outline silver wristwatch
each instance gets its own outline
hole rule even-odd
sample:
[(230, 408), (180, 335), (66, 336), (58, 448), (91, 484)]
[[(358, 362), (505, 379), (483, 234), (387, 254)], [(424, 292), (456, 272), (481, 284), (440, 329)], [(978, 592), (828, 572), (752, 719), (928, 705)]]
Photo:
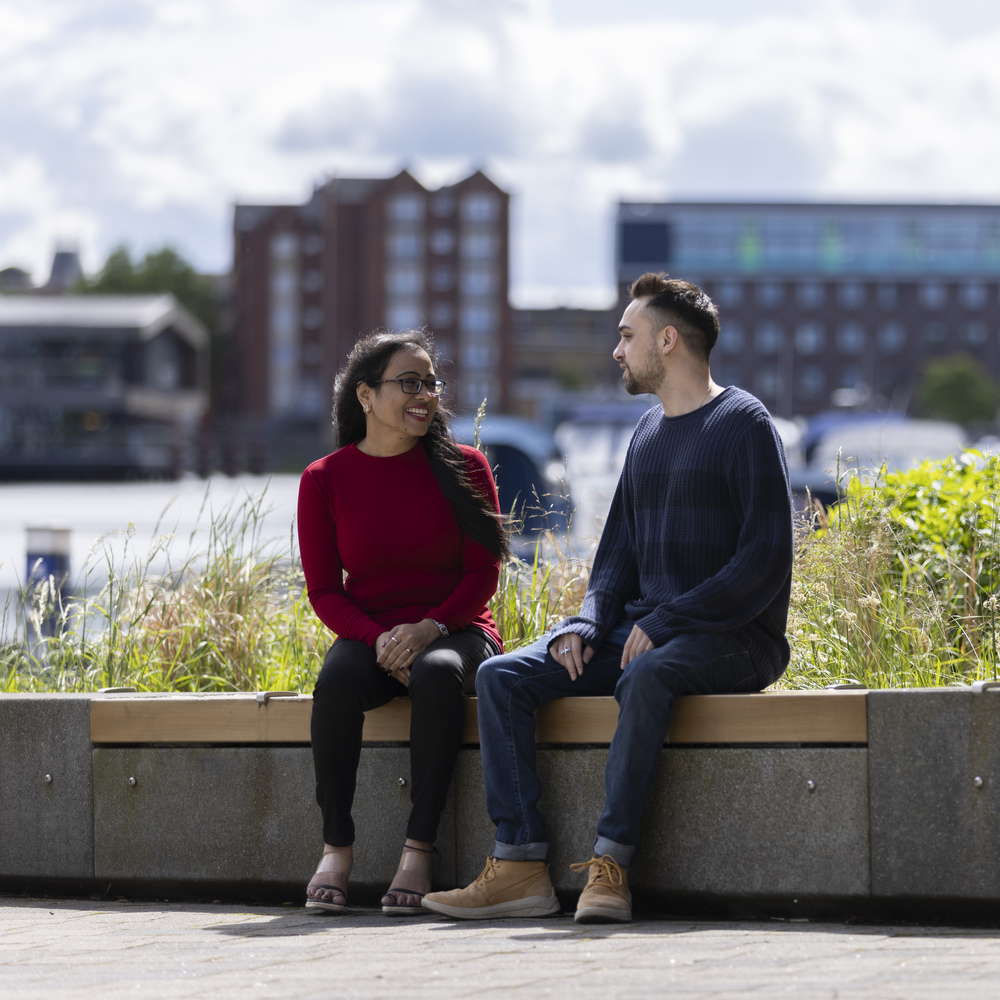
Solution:
[(430, 619), (437, 627), (441, 633), (442, 637), (446, 637), (450, 634), (448, 628), (442, 623), (434, 619)]

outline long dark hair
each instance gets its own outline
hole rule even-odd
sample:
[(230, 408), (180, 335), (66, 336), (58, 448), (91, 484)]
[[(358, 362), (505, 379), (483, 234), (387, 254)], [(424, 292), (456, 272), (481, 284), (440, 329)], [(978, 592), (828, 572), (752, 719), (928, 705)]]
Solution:
[[(471, 482), (466, 471), (464, 457), (455, 442), (448, 421), (452, 414), (443, 395), (439, 400), (435, 415), (422, 439), (429, 463), (441, 491), (452, 507), (462, 531), (500, 559), (510, 555), (508, 538), (501, 519), (490, 503)], [(365, 414), (357, 397), (357, 388), (363, 382), (379, 392), (378, 380), (382, 379), (393, 354), (404, 348), (422, 349), (428, 354), (436, 370), (438, 355), (432, 336), (426, 331), (412, 330), (399, 333), (376, 332), (358, 340), (335, 381), (333, 415), (338, 448), (362, 440), (366, 434)]]

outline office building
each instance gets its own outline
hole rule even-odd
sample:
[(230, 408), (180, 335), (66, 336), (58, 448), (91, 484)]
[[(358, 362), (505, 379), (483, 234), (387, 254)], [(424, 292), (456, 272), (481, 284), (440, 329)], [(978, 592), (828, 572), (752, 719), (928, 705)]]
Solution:
[(748, 203), (621, 203), (616, 224), (616, 269), (621, 307), (625, 304), (628, 284), (644, 271), (664, 271), (699, 283), (719, 305), (722, 329), (713, 356), (713, 376), (722, 384), (738, 384), (755, 393), (776, 415), (807, 416), (839, 403), (906, 410), (927, 360), (962, 351), (978, 359), (994, 377), (1000, 375), (1000, 205)]

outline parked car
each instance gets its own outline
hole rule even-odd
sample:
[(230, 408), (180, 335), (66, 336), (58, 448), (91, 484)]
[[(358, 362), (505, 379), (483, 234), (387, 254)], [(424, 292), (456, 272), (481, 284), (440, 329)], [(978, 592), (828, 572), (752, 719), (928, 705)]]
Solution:
[[(542, 427), (521, 418), (499, 415), (486, 418), (479, 428), (480, 446), (488, 458), (496, 480), (501, 510), (510, 517), (517, 533), (526, 544), (541, 531), (566, 532), (573, 508), (566, 479), (563, 457), (552, 435)], [(471, 418), (458, 418), (451, 423), (457, 441), (473, 445), (476, 435), (475, 421)]]

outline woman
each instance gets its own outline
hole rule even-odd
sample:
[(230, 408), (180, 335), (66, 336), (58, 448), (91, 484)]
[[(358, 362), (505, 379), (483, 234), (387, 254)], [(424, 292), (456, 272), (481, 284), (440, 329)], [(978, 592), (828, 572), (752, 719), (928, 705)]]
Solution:
[(440, 397), (445, 385), (436, 377), (432, 339), (423, 332), (372, 335), (358, 342), (337, 379), (334, 411), (339, 450), (307, 467), (301, 480), (298, 505), (300, 551), (311, 603), (320, 618), (338, 637), (325, 659), (314, 693), (311, 733), (318, 799), (323, 816), (324, 850), (308, 889), (306, 907), (345, 913), (355, 834), (351, 812), (361, 745), (364, 712), (405, 694), (411, 698), (411, 811), (398, 870), (381, 902), (387, 915), (415, 915), (431, 885), (431, 856), (463, 729), (465, 685), (483, 659), (502, 650), (500, 637), (486, 604), (496, 589), (500, 561), (508, 551), (491, 470), (480, 451), (453, 443)]

